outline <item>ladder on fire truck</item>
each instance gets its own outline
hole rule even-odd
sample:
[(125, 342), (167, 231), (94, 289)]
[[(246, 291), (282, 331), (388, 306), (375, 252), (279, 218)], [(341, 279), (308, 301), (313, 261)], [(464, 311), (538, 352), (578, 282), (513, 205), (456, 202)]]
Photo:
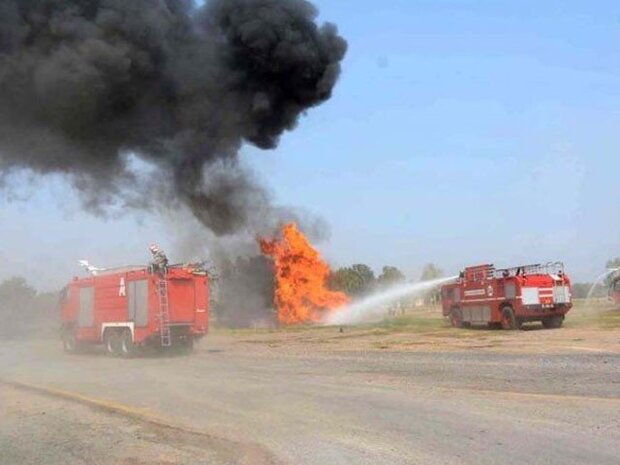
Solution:
[(159, 278), (157, 289), (158, 287), (159, 309), (160, 331), (161, 347), (171, 347), (171, 341), (170, 316), (169, 310), (168, 291), (167, 280), (165, 276)]

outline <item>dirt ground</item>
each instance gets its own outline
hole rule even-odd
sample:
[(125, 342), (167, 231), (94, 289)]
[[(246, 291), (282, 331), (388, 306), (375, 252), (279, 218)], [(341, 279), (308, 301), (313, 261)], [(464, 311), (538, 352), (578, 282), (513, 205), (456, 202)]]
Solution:
[(88, 406), (81, 403), (35, 392), (5, 384), (0, 384), (0, 464), (47, 465), (114, 465), (243, 464), (252, 465), (257, 464), (276, 463), (274, 458), (257, 447), (251, 447), (214, 437), (159, 425), (146, 421)]
[(602, 306), (572, 311), (564, 328), (553, 330), (531, 329), (513, 332), (450, 328), (433, 309), (423, 309), (371, 325), (355, 327), (264, 329), (234, 331), (215, 328), (191, 356), (153, 356), (128, 360), (109, 358), (98, 348), (76, 356), (62, 353), (59, 342), (50, 338), (0, 344), (0, 464), (191, 464), (400, 465), (583, 464), (618, 465), (620, 454), (620, 314)]

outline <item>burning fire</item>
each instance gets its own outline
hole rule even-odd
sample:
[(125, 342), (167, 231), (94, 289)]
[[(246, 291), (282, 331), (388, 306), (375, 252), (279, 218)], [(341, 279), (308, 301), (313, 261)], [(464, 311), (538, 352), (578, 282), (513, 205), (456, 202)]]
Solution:
[(264, 239), (259, 240), (262, 252), (273, 258), (275, 266), (276, 287), (274, 300), (277, 308), (279, 321), (283, 324), (292, 324), (323, 321), (327, 315), (334, 310), (347, 304), (350, 300), (346, 294), (329, 290), (326, 283), (331, 270), (328, 265), (295, 224), (291, 223), (282, 228), (282, 238), (270, 240)]

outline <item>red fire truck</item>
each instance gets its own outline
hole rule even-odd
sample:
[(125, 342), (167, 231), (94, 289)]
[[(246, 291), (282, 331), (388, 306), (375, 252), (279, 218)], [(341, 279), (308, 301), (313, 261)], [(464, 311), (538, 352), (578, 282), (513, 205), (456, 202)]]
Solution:
[(166, 268), (166, 272), (155, 272), (144, 266), (130, 267), (100, 271), (97, 275), (84, 278), (74, 278), (62, 291), (60, 300), (62, 341), (66, 351), (73, 352), (87, 344), (103, 344), (109, 355), (130, 357), (135, 354), (139, 346), (178, 347), (191, 350), (194, 340), (204, 336), (208, 330), (209, 300), (209, 282), (207, 273), (201, 267), (177, 265)]
[(561, 327), (566, 314), (572, 306), (571, 297), (571, 281), (564, 271), (563, 263), (550, 263), (545, 265), (530, 265), (496, 270), (493, 265), (482, 265), (470, 267), (461, 272), (458, 279), (443, 286), (441, 290), (443, 315), (450, 318), (452, 325), (456, 327), (475, 325), (485, 325), (507, 329), (519, 329), (524, 322), (541, 321), (545, 328), (557, 328)]

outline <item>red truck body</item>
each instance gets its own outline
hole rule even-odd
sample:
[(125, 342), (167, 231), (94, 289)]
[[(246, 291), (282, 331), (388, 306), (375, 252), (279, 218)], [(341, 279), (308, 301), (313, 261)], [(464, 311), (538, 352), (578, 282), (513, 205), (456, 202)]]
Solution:
[(493, 265), (481, 265), (466, 268), (455, 281), (443, 285), (441, 290), (443, 315), (450, 318), (453, 326), (457, 327), (475, 325), (501, 326), (505, 329), (518, 329), (523, 322), (541, 321), (546, 328), (560, 327), (566, 314), (572, 307), (570, 278), (564, 273), (564, 267), (560, 262), (544, 265), (532, 265), (496, 270)]
[(73, 279), (62, 291), (60, 302), (63, 341), (66, 350), (72, 351), (84, 344), (104, 344), (111, 355), (132, 355), (137, 346), (153, 345), (158, 346), (181, 346), (191, 348), (194, 340), (204, 336), (208, 330), (209, 308), (209, 283), (207, 273), (191, 266), (172, 266), (164, 273), (153, 272), (146, 267), (129, 267), (101, 272), (94, 276)]

